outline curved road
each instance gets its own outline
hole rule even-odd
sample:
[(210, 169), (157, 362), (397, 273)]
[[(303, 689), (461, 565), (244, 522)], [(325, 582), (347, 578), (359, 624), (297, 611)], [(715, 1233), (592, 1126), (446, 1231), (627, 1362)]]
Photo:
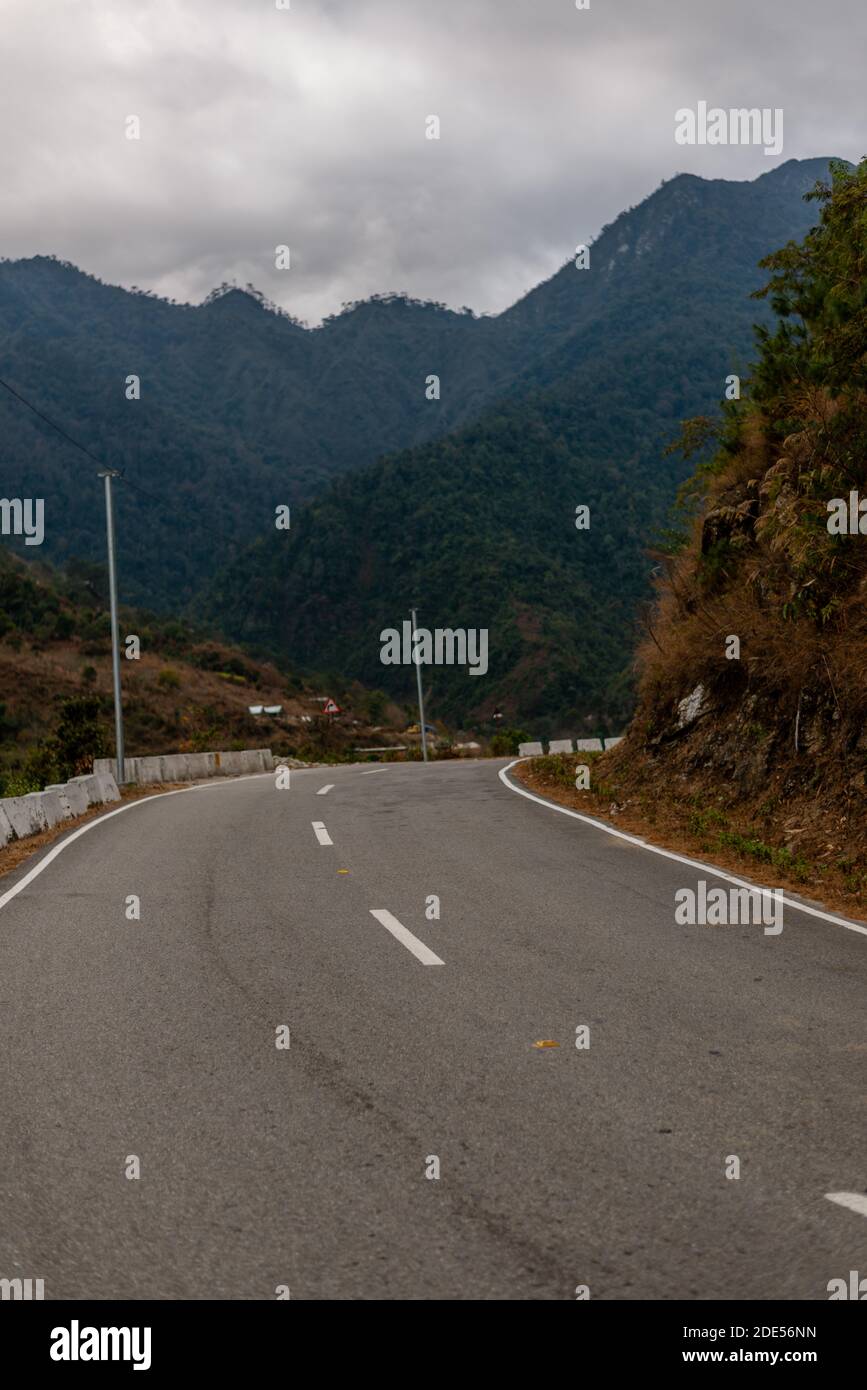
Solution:
[[(674, 922), (674, 893), (699, 875), (509, 791), (488, 762), (293, 770), (290, 790), (276, 790), (273, 776), (210, 784), (134, 805), (82, 834), (0, 911), (0, 1204), (0, 1277), (44, 1278), (46, 1298), (272, 1298), (286, 1284), (293, 1299), (573, 1299), (580, 1284), (596, 1299), (827, 1299), (827, 1281), (864, 1267), (867, 1216), (828, 1200), (827, 1193), (864, 1193), (867, 938), (788, 909), (780, 937), (757, 927), (683, 927)], [(575, 1048), (577, 1026), (590, 1026), (590, 1049)], [(127, 920), (126, 899), (140, 897), (141, 920)], [(428, 896), (440, 897), (440, 920), (425, 916)], [(725, 1178), (728, 1156), (740, 1158), (740, 1179)], [(140, 1179), (124, 1176), (130, 1155), (140, 1159)], [(290, 1029), (289, 1049), (274, 1045), (278, 1026)], [(4, 893), (34, 865), (1, 882)]]

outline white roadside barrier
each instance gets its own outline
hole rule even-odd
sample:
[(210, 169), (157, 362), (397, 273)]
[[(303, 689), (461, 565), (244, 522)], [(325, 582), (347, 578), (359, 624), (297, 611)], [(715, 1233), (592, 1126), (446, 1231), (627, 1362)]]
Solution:
[[(238, 751), (175, 754), (129, 758), (124, 759), (125, 782), (137, 785), (146, 785), (156, 783), (189, 781), (218, 776), (238, 776), (273, 771), (274, 763), (270, 748)], [(105, 773), (116, 776), (116, 759), (99, 759), (94, 762), (94, 774), (99, 775)]]
[(45, 790), (41, 792), (28, 794), (26, 800), (32, 804), (34, 821), (40, 829), (47, 829), (52, 828), (64, 818), (64, 810), (58, 794), (54, 791)]
[[(119, 801), (121, 797), (115, 777), (116, 759), (99, 759), (94, 762), (94, 773), (74, 777), (66, 783), (49, 785), (43, 791), (0, 799), (0, 847), (13, 841), (37, 834), (84, 813), (91, 807)], [(270, 748), (239, 751), (165, 755), (124, 759), (125, 781), (137, 785), (189, 781), (218, 776), (239, 776), (273, 771), (274, 763)]]
[(22, 838), (35, 832), (41, 828), (34, 816), (34, 808), (28, 798), (24, 797), (3, 798), (2, 805), (11, 830), (10, 839)]
[(83, 813), (91, 806), (120, 800), (120, 794), (114, 779), (108, 772), (72, 778), (68, 783), (51, 785), (44, 790), (20, 796), (0, 799), (0, 846), (41, 832)]
[[(623, 736), (599, 738), (599, 737), (590, 738), (562, 739), (549, 741), (548, 754), (569, 754), (573, 752), (599, 752), (608, 751), (622, 741)], [(542, 741), (519, 744), (519, 756), (524, 757), (542, 756), (544, 753)]]
[(89, 803), (87, 794), (82, 787), (75, 783), (51, 784), (45, 790), (57, 793), (65, 811), (65, 818), (69, 818), (83, 813), (87, 810)]
[(96, 805), (108, 801), (115, 801), (120, 800), (120, 794), (115, 780), (111, 773), (104, 773), (100, 772), (81, 776), (71, 779), (72, 783), (81, 788), (87, 797), (89, 805)]

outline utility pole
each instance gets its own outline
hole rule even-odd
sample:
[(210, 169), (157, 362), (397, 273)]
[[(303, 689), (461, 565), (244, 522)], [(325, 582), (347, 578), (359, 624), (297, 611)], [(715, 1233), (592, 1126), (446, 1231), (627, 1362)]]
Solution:
[(123, 720), (121, 696), (119, 644), (115, 558), (115, 545), (111, 481), (113, 477), (121, 476), (119, 470), (103, 468), (101, 460), (70, 435), (5, 381), (0, 378), (0, 386), (52, 428), (68, 443), (87, 456), (99, 466), (98, 476), (105, 480), (105, 498), (112, 637), (113, 677), (117, 766), (117, 784), (122, 784), (125, 779)]
[(106, 522), (112, 640), (112, 658), (116, 751), (116, 779), (119, 786), (125, 782), (124, 738), (121, 690), (115, 547), (112, 489), (112, 477), (120, 476), (118, 470), (104, 470), (97, 475), (104, 479), (105, 491)]
[[(424, 763), (428, 761), (422, 685), (421, 664), (418, 658), (418, 651), (416, 646), (415, 662), (417, 670), (417, 682), (419, 713), (423, 756)], [(411, 610), (412, 618), (412, 638), (415, 643), (417, 627), (416, 612), (414, 606)]]

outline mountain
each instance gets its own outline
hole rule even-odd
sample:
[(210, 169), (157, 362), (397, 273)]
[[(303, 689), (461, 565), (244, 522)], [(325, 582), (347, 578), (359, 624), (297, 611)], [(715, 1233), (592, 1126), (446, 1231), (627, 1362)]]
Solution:
[[(197, 307), (111, 286), (51, 257), (0, 262), (0, 376), (108, 465), (124, 469), (131, 485), (116, 487), (122, 590), (128, 600), (177, 611), (193, 600), (221, 563), (273, 529), (276, 505), (310, 500), (335, 478), (396, 450), (424, 444), (476, 419), (494, 402), (555, 386), (571, 373), (586, 372), (588, 392), (646, 369), (647, 332), (637, 341), (632, 328), (648, 328), (658, 300), (668, 301), (665, 333), (682, 336), (690, 321), (674, 312), (677, 291), (725, 326), (710, 363), (686, 349), (670, 378), (655, 385), (663, 409), (676, 410), (695, 395), (685, 379), (695, 370), (714, 383), (747, 333), (749, 313), (731, 307), (759, 253), (805, 227), (800, 194), (823, 161), (792, 162), (750, 185), (675, 178), (601, 234), (590, 274), (565, 268), (502, 315), (484, 318), (391, 294), (356, 303), (312, 330), (268, 305), (255, 291), (222, 286)], [(102, 495), (93, 465), (5, 392), (0, 390), (5, 495), (46, 498), (46, 554), (55, 563), (104, 555)], [(435, 373), (441, 379), (440, 399), (427, 399), (426, 380)], [(126, 399), (126, 380), (140, 377), (140, 400)]]
[[(828, 169), (828, 160), (790, 161), (748, 184), (679, 175), (601, 232), (586, 271), (569, 264), (495, 321), (507, 340), (533, 345), (506, 392), (471, 422), (447, 435), (396, 453), (341, 478), (293, 519), (291, 533), (265, 535), (224, 567), (203, 599), (203, 609), (237, 640), (286, 654), (302, 666), (337, 668), (400, 697), (412, 688), (412, 672), (380, 662), (380, 631), (400, 624), (415, 601), (423, 627), (484, 627), (490, 631), (490, 670), (484, 678), (442, 667), (425, 672), (431, 712), (465, 727), (490, 717), (496, 707), (542, 734), (620, 726), (633, 709), (631, 662), (639, 605), (651, 595), (646, 545), (659, 533), (688, 465), (664, 452), (683, 418), (716, 410), (730, 372), (746, 373), (756, 322), (771, 323), (771, 310), (749, 297), (764, 282), (759, 259), (812, 227), (816, 210), (803, 196)], [(575, 529), (576, 506), (590, 506), (590, 530)]]

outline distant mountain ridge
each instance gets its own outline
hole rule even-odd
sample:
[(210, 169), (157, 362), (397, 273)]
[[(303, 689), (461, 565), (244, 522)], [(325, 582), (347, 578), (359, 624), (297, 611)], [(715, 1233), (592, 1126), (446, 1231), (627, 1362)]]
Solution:
[[(508, 331), (494, 341), (491, 321), (398, 299), (361, 303), (316, 330), (307, 330), (286, 315), (271, 312), (249, 293), (233, 289), (194, 308), (108, 286), (65, 264), (40, 256), (29, 261), (0, 263), (0, 374), (91, 450), (159, 498), (146, 502), (131, 489), (118, 488), (119, 531), (123, 536), (123, 574), (131, 597), (173, 608), (188, 602), (228, 546), (252, 540), (273, 522), (275, 506), (310, 497), (333, 477), (386, 451), (426, 439), (480, 410), (512, 374), (501, 362)], [(10, 495), (45, 495), (48, 505), (47, 553), (58, 563), (74, 554), (95, 558), (103, 543), (96, 482), (86, 460), (0, 392), (4, 487)], [(425, 377), (436, 370), (449, 385), (440, 403), (425, 400)], [(140, 377), (140, 400), (126, 400), (124, 383), (130, 374)]]
[[(603, 282), (583, 283), (568, 265), (501, 315), (482, 318), (390, 294), (351, 305), (315, 330), (267, 309), (254, 294), (231, 288), (193, 308), (107, 285), (60, 261), (37, 256), (30, 260), (0, 262), (0, 373), (77, 438), (162, 499), (162, 507), (130, 494), (119, 498), (120, 523), (125, 532), (124, 575), (133, 597), (173, 606), (190, 599), (226, 548), (261, 535), (279, 501), (296, 503), (317, 493), (330, 479), (390, 451), (426, 442), (470, 420), (510, 390), (552, 381), (580, 357), (584, 327), (605, 317)], [(43, 490), (64, 524), (50, 528), (47, 543), (51, 559), (100, 554), (103, 533), (92, 493), (82, 493), (81, 460), (8, 398), (0, 398), (5, 487), (13, 495)], [(811, 180), (806, 166), (782, 167), (753, 184), (709, 184), (681, 175), (603, 231), (594, 249), (611, 258), (605, 243), (620, 239), (626, 228), (649, 218), (660, 199), (674, 207), (717, 187), (738, 202), (768, 179), (776, 189)], [(792, 221), (797, 191), (778, 194), (783, 224)], [(141, 400), (126, 401), (123, 384), (130, 373), (141, 378)], [(424, 383), (431, 373), (441, 377), (441, 398), (427, 400)], [(631, 280), (628, 255), (618, 263), (617, 286)]]

